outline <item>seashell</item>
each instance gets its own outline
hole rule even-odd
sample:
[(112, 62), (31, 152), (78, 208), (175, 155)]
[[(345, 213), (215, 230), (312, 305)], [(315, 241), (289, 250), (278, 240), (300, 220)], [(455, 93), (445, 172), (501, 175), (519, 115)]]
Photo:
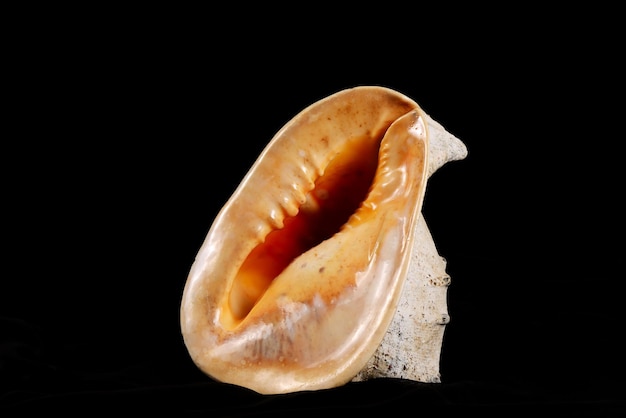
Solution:
[(450, 279), (445, 272), (445, 260), (438, 255), (421, 212), (428, 177), (445, 162), (465, 158), (465, 146), (430, 118), (413, 100), (392, 89), (375, 86), (362, 86), (339, 91), (305, 108), (275, 134), (216, 217), (192, 265), (182, 295), (180, 318), (183, 339), (192, 361), (211, 378), (267, 394), (323, 389), (380, 376), (394, 376), (423, 381), (438, 381), (438, 366), (443, 330), (447, 321), (445, 290)]

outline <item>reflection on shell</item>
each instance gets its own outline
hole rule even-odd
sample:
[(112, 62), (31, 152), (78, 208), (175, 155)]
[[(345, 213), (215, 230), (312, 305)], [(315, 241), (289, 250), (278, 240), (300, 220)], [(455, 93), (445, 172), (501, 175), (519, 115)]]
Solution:
[(206, 374), (219, 381), (243, 386), (265, 394), (322, 389), (379, 376), (399, 377), (422, 381), (437, 381), (441, 340), (447, 319), (445, 292), (449, 279), (445, 272), (445, 261), (437, 253), (420, 211), (428, 177), (445, 162), (465, 158), (465, 146), (430, 118), (413, 100), (389, 88), (366, 86), (342, 90), (307, 107), (276, 133), (215, 219), (193, 263), (184, 289), (180, 312), (182, 336), (193, 362)]

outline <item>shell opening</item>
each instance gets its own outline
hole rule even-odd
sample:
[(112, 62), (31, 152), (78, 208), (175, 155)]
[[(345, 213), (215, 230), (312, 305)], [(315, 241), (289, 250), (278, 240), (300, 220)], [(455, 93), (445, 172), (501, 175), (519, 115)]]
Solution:
[(253, 249), (244, 262), (235, 277), (229, 293), (227, 308), (235, 321), (235, 326), (245, 318), (269, 287), (273, 281), (294, 259), (340, 231), (365, 200), (373, 182), (378, 164), (378, 156), (381, 137), (377, 139), (367, 138), (356, 138), (346, 142), (344, 147), (330, 160), (322, 175), (316, 179), (314, 188), (307, 195), (305, 203), (300, 206), (297, 215), (285, 218), (283, 227), (272, 231), (266, 236), (265, 241)]

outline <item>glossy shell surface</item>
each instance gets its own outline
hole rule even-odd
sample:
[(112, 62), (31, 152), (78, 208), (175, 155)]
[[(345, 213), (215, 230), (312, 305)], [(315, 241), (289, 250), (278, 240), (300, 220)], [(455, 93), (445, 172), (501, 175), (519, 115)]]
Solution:
[(246, 387), (258, 392), (268, 394), (321, 389), (342, 385), (359, 375), (379, 347), (396, 312), (411, 260), (429, 171), (429, 118), (413, 100), (391, 89), (374, 86), (363, 86), (340, 91), (307, 107), (286, 124), (270, 141), (216, 217), (191, 267), (183, 293), (180, 315), (182, 336), (193, 362), (205, 373), (216, 380)]

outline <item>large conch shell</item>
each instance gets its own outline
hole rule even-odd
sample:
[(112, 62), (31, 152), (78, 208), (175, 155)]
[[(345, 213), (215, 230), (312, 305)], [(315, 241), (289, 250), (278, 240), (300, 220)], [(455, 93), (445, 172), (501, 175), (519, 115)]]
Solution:
[(375, 86), (362, 86), (339, 91), (307, 107), (276, 133), (215, 219), (191, 267), (183, 293), (180, 314), (182, 337), (193, 362), (207, 375), (219, 381), (246, 387), (263, 394), (272, 394), (331, 388), (353, 381), (383, 376), (430, 382), (439, 382), (439, 359), (444, 327), (448, 320), (445, 292), (450, 279), (445, 270), (445, 260), (438, 255), (421, 211), (428, 177), (445, 162), (465, 158), (465, 146), (429, 117), (413, 100), (392, 89)]

